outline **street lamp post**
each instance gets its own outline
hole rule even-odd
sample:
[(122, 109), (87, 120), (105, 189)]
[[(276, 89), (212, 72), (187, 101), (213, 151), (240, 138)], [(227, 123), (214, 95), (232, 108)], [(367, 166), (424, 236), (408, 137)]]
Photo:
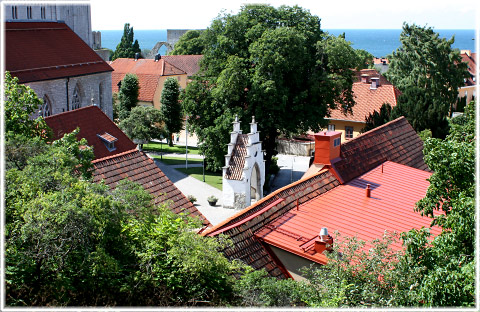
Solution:
[(186, 134), (186, 147), (185, 145), (186, 149), (186, 167), (184, 168), (188, 169), (188, 115), (186, 115), (186, 128), (185, 126)]
[(164, 139), (163, 135), (160, 135), (161, 148), (160, 151), (161, 159), (163, 162), (163, 151), (162, 153), (163, 147), (163, 139)]

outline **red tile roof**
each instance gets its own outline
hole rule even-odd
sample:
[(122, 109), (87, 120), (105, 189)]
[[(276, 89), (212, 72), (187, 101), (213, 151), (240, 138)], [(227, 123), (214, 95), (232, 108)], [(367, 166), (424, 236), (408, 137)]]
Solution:
[(10, 71), (12, 75), (18, 77), (20, 83), (46, 80), (85, 75), (111, 71), (113, 69), (75, 33), (65, 23), (49, 22), (6, 22), (5, 27), (5, 70)]
[(466, 54), (468, 53), (463, 53), (459, 55), (461, 55), (462, 61), (468, 64), (468, 70), (471, 76), (465, 83), (465, 86), (469, 86), (476, 85), (476, 81), (475, 83), (472, 78), (476, 76), (476, 67), (477, 53), (470, 53), (470, 55)]
[[(381, 75), (374, 70), (365, 70), (358, 72), (361, 74), (369, 74), (369, 77), (380, 77), (380, 85), (375, 89), (371, 89), (371, 83), (354, 82), (352, 89), (354, 96), (355, 104), (352, 109), (352, 114), (347, 113), (347, 115), (343, 114), (340, 109), (332, 110), (330, 116), (326, 119), (339, 120), (344, 120), (364, 123), (369, 114), (375, 111), (380, 111), (381, 106), (385, 103), (389, 103), (393, 108), (397, 103), (397, 99), (400, 94), (400, 91), (392, 85)], [(361, 78), (357, 73), (357, 79)]]
[[(420, 170), (415, 172), (419, 176), (429, 176), (428, 172), (422, 173), (421, 169), (428, 169), (423, 160), (423, 143), (403, 116), (382, 126), (365, 133), (341, 145), (340, 150), (340, 160), (333, 164), (334, 170), (323, 169), (319, 172), (304, 178), (270, 194), (253, 205), (241, 211), (232, 217), (206, 231), (204, 235), (214, 236), (223, 233), (232, 239), (234, 246), (224, 251), (225, 255), (231, 259), (240, 259), (257, 269), (265, 268), (271, 276), (282, 277), (289, 277), (282, 269), (282, 264), (276, 262), (275, 257), (269, 254), (268, 247), (254, 234), (270, 224), (291, 213), (298, 205), (302, 206), (344, 183), (348, 183), (387, 161), (397, 162)], [(349, 202), (349, 196), (344, 195), (343, 200)], [(376, 197), (374, 188), (372, 192), (372, 198)], [(399, 193), (407, 199), (410, 195)], [(344, 222), (350, 215), (342, 217)], [(361, 178), (356, 182), (351, 182), (351, 186), (355, 185)], [(412, 186), (418, 182), (411, 182)], [(370, 178), (366, 174), (365, 179)], [(394, 228), (395, 224), (389, 224)]]
[[(76, 136), (80, 139), (85, 138), (90, 146), (93, 146), (94, 155), (96, 159), (102, 158), (124, 152), (136, 148), (136, 145), (96, 106), (90, 106), (50, 116), (45, 118), (46, 123), (53, 131), (55, 140), (61, 138), (64, 134), (69, 133), (79, 127), (81, 132)], [(97, 136), (107, 133), (117, 139), (115, 142), (115, 150), (110, 152), (105, 145), (101, 138)]]
[(102, 180), (113, 189), (121, 179), (128, 179), (141, 185), (154, 197), (155, 204), (159, 204), (168, 201), (170, 210), (177, 214), (184, 213), (201, 219), (204, 225), (211, 225), (209, 222), (185, 196), (168, 178), (148, 156), (144, 152), (135, 149), (104, 158), (98, 159), (93, 161), (94, 169), (94, 182), (98, 183)]
[(187, 76), (190, 77), (196, 74), (200, 69), (200, 61), (203, 57), (203, 55), (167, 55), (162, 57), (162, 59), (187, 73)]
[(242, 180), (243, 169), (245, 165), (245, 158), (247, 153), (246, 148), (247, 143), (248, 144), (248, 134), (238, 134), (236, 143), (231, 155), (229, 165), (227, 169), (225, 178), (232, 180)]
[(388, 58), (380, 58), (374, 57), (373, 62), (375, 64), (389, 64), (389, 62)]
[[(390, 232), (406, 232), (413, 228), (429, 227), (432, 219), (414, 211), (415, 203), (425, 196), (429, 183), (427, 179), (432, 173), (387, 161), (381, 165), (354, 179), (348, 183), (337, 187), (303, 204), (299, 205), (299, 209), (293, 209), (266, 226), (256, 233), (256, 237), (267, 243), (318, 263), (325, 264), (327, 260), (325, 255), (314, 251), (314, 242), (322, 227), (326, 227), (331, 235), (336, 239), (334, 232), (338, 231), (342, 236), (356, 237), (368, 243), (364, 246), (365, 251), (372, 247), (369, 242), (376, 238), (380, 238), (386, 230)], [(434, 226), (431, 231), (432, 235), (437, 235), (441, 232), (441, 228)], [(366, 187), (369, 183), (371, 187), (371, 198), (366, 197)], [(398, 251), (402, 248), (401, 243), (397, 243), (390, 246)]]
[(115, 70), (112, 74), (112, 92), (118, 92), (118, 83), (124, 78), (127, 73), (131, 73), (137, 75), (140, 87), (139, 94), (139, 101), (152, 102), (156, 91), (157, 90), (160, 77), (164, 76), (179, 75), (187, 74), (184, 71), (167, 62), (163, 59), (156, 61), (153, 59), (138, 59), (136, 62), (134, 59), (124, 58), (119, 58), (110, 63), (111, 67)]
[(392, 121), (362, 134), (340, 145), (340, 159), (332, 165), (345, 183), (356, 177), (372, 169), (387, 160), (422, 170), (428, 171), (429, 170), (423, 159), (423, 142), (412, 127), (404, 117), (400, 117)]

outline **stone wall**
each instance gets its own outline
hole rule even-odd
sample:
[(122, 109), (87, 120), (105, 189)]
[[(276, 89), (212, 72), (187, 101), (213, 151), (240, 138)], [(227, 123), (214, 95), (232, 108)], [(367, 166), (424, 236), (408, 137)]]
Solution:
[[(40, 99), (45, 99), (49, 102), (51, 115), (61, 113), (72, 109), (72, 101), (75, 88), (78, 87), (78, 93), (81, 107), (92, 105), (92, 97), (93, 103), (98, 105), (111, 120), (113, 117), (112, 96), (111, 79), (111, 72), (102, 73), (84, 76), (59, 79), (45, 81), (26, 83), (26, 85), (32, 88)], [(68, 96), (67, 93), (67, 86), (68, 88)], [(68, 99), (68, 107), (67, 104), (67, 97)]]
[(306, 156), (310, 157), (312, 155), (312, 151), (314, 151), (315, 145), (313, 141), (285, 140), (281, 139), (276, 141), (277, 143), (277, 150), (279, 154), (292, 155), (302, 156)]

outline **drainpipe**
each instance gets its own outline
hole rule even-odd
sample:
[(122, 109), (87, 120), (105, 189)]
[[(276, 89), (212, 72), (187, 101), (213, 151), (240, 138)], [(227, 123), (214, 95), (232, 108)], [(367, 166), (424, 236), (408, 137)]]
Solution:
[(69, 77), (67, 77), (66, 80), (66, 93), (67, 107), (67, 111), (69, 111)]

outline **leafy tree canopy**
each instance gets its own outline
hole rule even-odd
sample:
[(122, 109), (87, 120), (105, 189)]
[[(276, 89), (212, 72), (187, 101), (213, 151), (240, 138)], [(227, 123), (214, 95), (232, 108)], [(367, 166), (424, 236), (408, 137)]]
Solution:
[(128, 137), (139, 144), (147, 143), (152, 139), (159, 139), (165, 136), (165, 129), (160, 111), (150, 106), (138, 106), (133, 108), (128, 117), (120, 122), (119, 126)]
[(468, 75), (466, 63), (462, 62), (458, 51), (451, 49), (455, 37), (448, 40), (442, 38), (430, 27), (421, 27), (404, 23), (400, 37), (401, 46), (389, 57), (390, 64), (385, 76), (404, 93), (399, 99), (398, 104), (393, 111), (395, 116), (404, 115), (417, 132), (427, 129), (431, 130), (434, 137), (443, 138), (448, 132), (448, 124), (446, 120), (451, 106), (455, 103), (458, 93), (458, 88), (462, 86)]
[(118, 116), (120, 120), (126, 119), (130, 113), (133, 108), (137, 106), (138, 102), (139, 90), (140, 89), (138, 77), (134, 74), (127, 73), (121, 82), (118, 95), (119, 104), (118, 105)]
[(379, 112), (375, 110), (374, 112), (365, 117), (365, 121), (366, 125), (365, 126), (361, 131), (362, 133), (371, 130), (384, 124), (390, 121), (391, 119), (392, 106), (388, 103), (384, 103), (381, 107)]
[(215, 170), (222, 167), (231, 128), (231, 123), (237, 113), (245, 128), (254, 116), (258, 122), (261, 137), (268, 162), (275, 153), (275, 139), (280, 134), (290, 135), (305, 132), (310, 129), (316, 131), (327, 124), (324, 118), (329, 110), (338, 105), (347, 112), (353, 105), (351, 87), (353, 80), (351, 68), (355, 67), (355, 52), (343, 39), (329, 36), (320, 30), (320, 18), (297, 6), (293, 7), (283, 6), (276, 8), (266, 5), (245, 5), (237, 15), (224, 14), (213, 21), (211, 25), (203, 34), (205, 42), (204, 56), (201, 65), (202, 76), (198, 76), (187, 87), (183, 99), (186, 112), (190, 116), (189, 125), (203, 143), (201, 150), (207, 157), (207, 167)]
[(205, 43), (204, 32), (201, 30), (189, 30), (179, 38), (177, 44), (176, 42), (173, 51), (169, 54), (174, 55), (199, 55), (203, 54), (203, 50), (205, 49)]
[(181, 105), (179, 101), (180, 90), (180, 86), (176, 78), (167, 78), (165, 81), (163, 90), (162, 90), (160, 111), (163, 119), (165, 123), (165, 129), (168, 134), (168, 141), (170, 146), (173, 146), (172, 138), (173, 134), (179, 132), (183, 127), (183, 122), (182, 109)]
[(132, 28), (128, 22), (124, 26), (124, 32), (121, 39), (120, 43), (117, 45), (116, 49), (111, 57), (112, 61), (118, 58), (134, 58), (136, 53), (141, 53), (141, 50), (139, 46), (138, 40), (134, 40), (134, 35), (133, 26)]
[(32, 120), (32, 116), (38, 112), (39, 107), (42, 103), (33, 90), (29, 87), (18, 83), (18, 77), (12, 77), (10, 73), (6, 70), (5, 74), (4, 87), (4, 109), (5, 133), (9, 132), (31, 138), (38, 137), (44, 140), (48, 140), (51, 136), (51, 130), (46, 124), (42, 116)]

